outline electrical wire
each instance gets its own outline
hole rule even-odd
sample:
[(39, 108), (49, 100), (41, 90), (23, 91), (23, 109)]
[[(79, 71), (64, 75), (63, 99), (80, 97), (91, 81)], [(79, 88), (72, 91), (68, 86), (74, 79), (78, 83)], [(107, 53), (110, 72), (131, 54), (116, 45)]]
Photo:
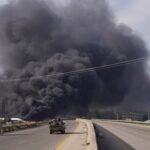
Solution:
[(66, 76), (76, 74), (86, 73), (98, 70), (104, 70), (117, 67), (124, 65), (129, 65), (135, 63), (137, 63), (147, 60), (149, 57), (150, 59), (149, 55), (148, 57), (144, 57), (130, 60), (119, 62), (111, 64), (99, 66), (89, 68), (72, 71), (66, 72), (61, 72), (49, 74), (47, 75), (35, 76), (24, 78), (20, 78), (8, 79), (0, 80), (0, 82), (14, 82), (19, 81), (34, 80), (44, 78), (58, 76)]

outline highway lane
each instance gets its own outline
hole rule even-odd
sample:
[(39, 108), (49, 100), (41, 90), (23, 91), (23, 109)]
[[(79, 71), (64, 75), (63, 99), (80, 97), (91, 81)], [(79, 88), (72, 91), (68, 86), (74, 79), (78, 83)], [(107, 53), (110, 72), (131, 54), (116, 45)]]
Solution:
[(49, 129), (48, 125), (36, 128), (25, 130), (20, 131), (11, 133), (3, 134), (5, 135), (0, 135), (0, 150), (54, 150), (55, 146), (59, 144), (63, 139), (67, 137), (70, 131), (70, 133), (71, 133), (73, 129), (77, 126), (78, 123), (75, 121), (66, 121), (66, 131), (68, 134), (56, 134), (50, 135), (49, 133)]
[(121, 140), (119, 140), (118, 139), (118, 143), (121, 143), (121, 141), (122, 140), (128, 144), (132, 146), (134, 149), (139, 150), (150, 150), (150, 127), (148, 126), (134, 124), (124, 123), (119, 122), (105, 121), (95, 120), (94, 122), (100, 127), (102, 127), (101, 130), (109, 131), (121, 139)]

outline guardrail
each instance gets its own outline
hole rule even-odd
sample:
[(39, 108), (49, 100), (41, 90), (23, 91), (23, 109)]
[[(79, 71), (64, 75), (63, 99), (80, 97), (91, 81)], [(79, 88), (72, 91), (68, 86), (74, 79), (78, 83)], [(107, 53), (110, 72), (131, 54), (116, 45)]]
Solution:
[(87, 149), (90, 150), (98, 150), (97, 142), (96, 137), (96, 136), (93, 124), (91, 120), (82, 119), (78, 119), (76, 120), (84, 123), (85, 123), (87, 127), (88, 132), (87, 133), (87, 140), (86, 145), (87, 143)]

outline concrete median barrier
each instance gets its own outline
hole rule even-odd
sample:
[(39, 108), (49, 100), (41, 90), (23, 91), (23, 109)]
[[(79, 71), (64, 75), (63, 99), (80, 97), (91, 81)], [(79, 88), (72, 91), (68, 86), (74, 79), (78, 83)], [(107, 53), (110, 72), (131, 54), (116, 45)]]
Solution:
[(86, 145), (87, 143), (87, 149), (90, 150), (98, 150), (96, 138), (96, 136), (93, 124), (91, 120), (81, 119), (77, 119), (77, 121), (85, 123), (87, 127), (87, 140)]

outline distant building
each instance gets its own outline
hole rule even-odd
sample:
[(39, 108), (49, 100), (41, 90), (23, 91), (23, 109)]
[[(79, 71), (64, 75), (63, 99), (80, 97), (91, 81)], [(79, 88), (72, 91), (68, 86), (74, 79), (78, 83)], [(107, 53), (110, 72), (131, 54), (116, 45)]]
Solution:
[(142, 121), (147, 120), (148, 114), (145, 112), (125, 112), (123, 113), (119, 113), (119, 119), (126, 120), (140, 121)]

